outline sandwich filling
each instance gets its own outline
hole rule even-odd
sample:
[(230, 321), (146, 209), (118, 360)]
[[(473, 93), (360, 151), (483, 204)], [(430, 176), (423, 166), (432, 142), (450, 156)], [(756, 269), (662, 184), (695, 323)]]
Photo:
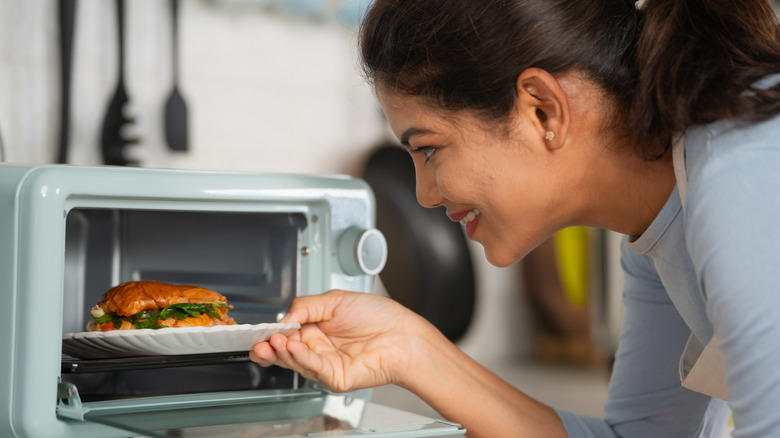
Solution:
[[(210, 303), (181, 303), (169, 305), (160, 310), (144, 310), (128, 317), (121, 316), (113, 312), (107, 312), (100, 308), (91, 310), (92, 319), (88, 327), (94, 327), (98, 331), (129, 329), (128, 324), (137, 329), (157, 329), (171, 327), (202, 325), (216, 325), (214, 324), (180, 324), (181, 320), (192, 318), (203, 320), (205, 315), (213, 320), (220, 321), (224, 318), (228, 319), (226, 313), (230, 306), (220, 302)], [(231, 324), (231, 322), (218, 322), (215, 324)]]
[(232, 306), (228, 305), (225, 297), (217, 292), (194, 286), (179, 286), (153, 281), (140, 281), (120, 284), (107, 291), (90, 312), (92, 318), (87, 325), (87, 331), (101, 331), (201, 326), (230, 325), (237, 323), (226, 314)]

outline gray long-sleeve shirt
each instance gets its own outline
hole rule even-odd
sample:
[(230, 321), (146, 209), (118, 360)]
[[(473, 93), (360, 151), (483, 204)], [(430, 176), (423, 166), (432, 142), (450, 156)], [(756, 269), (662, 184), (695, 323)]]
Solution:
[[(621, 262), (625, 280), (623, 298), (625, 314), (604, 420), (558, 411), (571, 437), (719, 437), (732, 410), (736, 437), (759, 437), (780, 436), (780, 296), (780, 148), (780, 116), (753, 126), (724, 121), (689, 129), (685, 136), (685, 164), (688, 182), (685, 209), (676, 188), (648, 230), (635, 241), (624, 240)], [(680, 357), (691, 332), (704, 345), (717, 333), (727, 370), (728, 403), (682, 388), (678, 371)]]

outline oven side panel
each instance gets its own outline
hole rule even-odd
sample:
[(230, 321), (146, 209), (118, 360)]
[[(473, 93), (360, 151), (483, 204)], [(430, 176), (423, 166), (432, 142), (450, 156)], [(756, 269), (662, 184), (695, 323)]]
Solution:
[(14, 310), (16, 316), (13, 329), (14, 344), (10, 354), (13, 362), (11, 375), (13, 390), (6, 396), (11, 398), (11, 417), (7, 427), (11, 429), (12, 436), (23, 437), (44, 437), (60, 429), (56, 415), (57, 381), (61, 344), (62, 292), (64, 240), (64, 216), (63, 203), (69, 192), (62, 184), (61, 171), (53, 167), (38, 167), (30, 170), (18, 186), (18, 209), (16, 286), (14, 292), (16, 296)]
[[(0, 349), (7, 354), (0, 355), (0, 394), (13, 394), (13, 352), (15, 348), (15, 322), (16, 314), (15, 309), (17, 298), (18, 237), (19, 217), (18, 193), (19, 187), (29, 169), (24, 167), (0, 164), (0, 293), (5, 311), (4, 317), (0, 319)], [(11, 431), (12, 399), (7, 397), (0, 397), (0, 432)]]

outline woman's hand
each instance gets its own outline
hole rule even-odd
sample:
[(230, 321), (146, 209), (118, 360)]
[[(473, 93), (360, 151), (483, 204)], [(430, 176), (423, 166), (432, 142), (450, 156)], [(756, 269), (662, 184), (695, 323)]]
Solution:
[(391, 299), (375, 294), (348, 292), (336, 290), (323, 294), (296, 298), (292, 303), (288, 313), (280, 322), (301, 324), (301, 329), (288, 337), (276, 333), (267, 341), (256, 344), (249, 357), (262, 366), (277, 365), (294, 370), (306, 378), (318, 381), (331, 391), (342, 392), (400, 382), (413, 357), (423, 355), (421, 338), (422, 332), (436, 329), (424, 319)]
[(472, 437), (515, 437), (520, 430), (527, 436), (566, 437), (566, 432), (556, 412), (547, 406), (528, 397), (471, 359), (453, 344), (431, 324), (418, 315), (389, 298), (374, 294), (331, 291), (324, 294), (295, 298), (283, 322), (301, 322), (301, 330), (287, 337), (277, 334), (269, 340), (255, 345), (249, 357), (262, 366), (277, 365), (292, 369), (306, 378), (318, 381), (331, 391), (342, 392), (394, 383), (416, 394), (447, 419), (464, 425)]

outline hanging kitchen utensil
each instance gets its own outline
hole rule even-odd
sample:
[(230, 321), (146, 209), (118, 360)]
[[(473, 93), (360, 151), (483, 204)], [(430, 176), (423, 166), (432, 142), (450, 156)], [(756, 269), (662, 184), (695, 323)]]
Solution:
[(75, 25), (76, 0), (60, 0), (59, 5), (59, 21), (60, 43), (61, 69), (61, 108), (60, 128), (57, 163), (68, 163), (70, 108), (71, 67), (73, 40)]
[(139, 139), (123, 137), (122, 132), (123, 126), (133, 123), (134, 119), (125, 116), (124, 109), (129, 100), (125, 88), (124, 80), (125, 58), (124, 35), (124, 0), (116, 0), (116, 9), (118, 36), (118, 79), (116, 89), (107, 109), (102, 129), (101, 142), (104, 163), (112, 165), (138, 165), (136, 161), (128, 160), (125, 156), (124, 150), (127, 145), (137, 143)]
[(185, 151), (188, 149), (187, 122), (187, 110), (185, 102), (179, 91), (178, 85), (179, 77), (178, 36), (178, 0), (170, 0), (172, 19), (172, 55), (173, 77), (173, 87), (166, 103), (165, 108), (165, 133), (167, 144), (171, 150), (180, 151)]
[(462, 337), (470, 324), (475, 304), (475, 277), (469, 249), (461, 226), (449, 220), (441, 209), (428, 209), (419, 205), (416, 199), (414, 167), (408, 153), (393, 144), (379, 149), (369, 158), (362, 176), (374, 190), (377, 206), (377, 227), (386, 237), (388, 245), (388, 261), (379, 276), (390, 296), (430, 321), (450, 340), (455, 341)]

